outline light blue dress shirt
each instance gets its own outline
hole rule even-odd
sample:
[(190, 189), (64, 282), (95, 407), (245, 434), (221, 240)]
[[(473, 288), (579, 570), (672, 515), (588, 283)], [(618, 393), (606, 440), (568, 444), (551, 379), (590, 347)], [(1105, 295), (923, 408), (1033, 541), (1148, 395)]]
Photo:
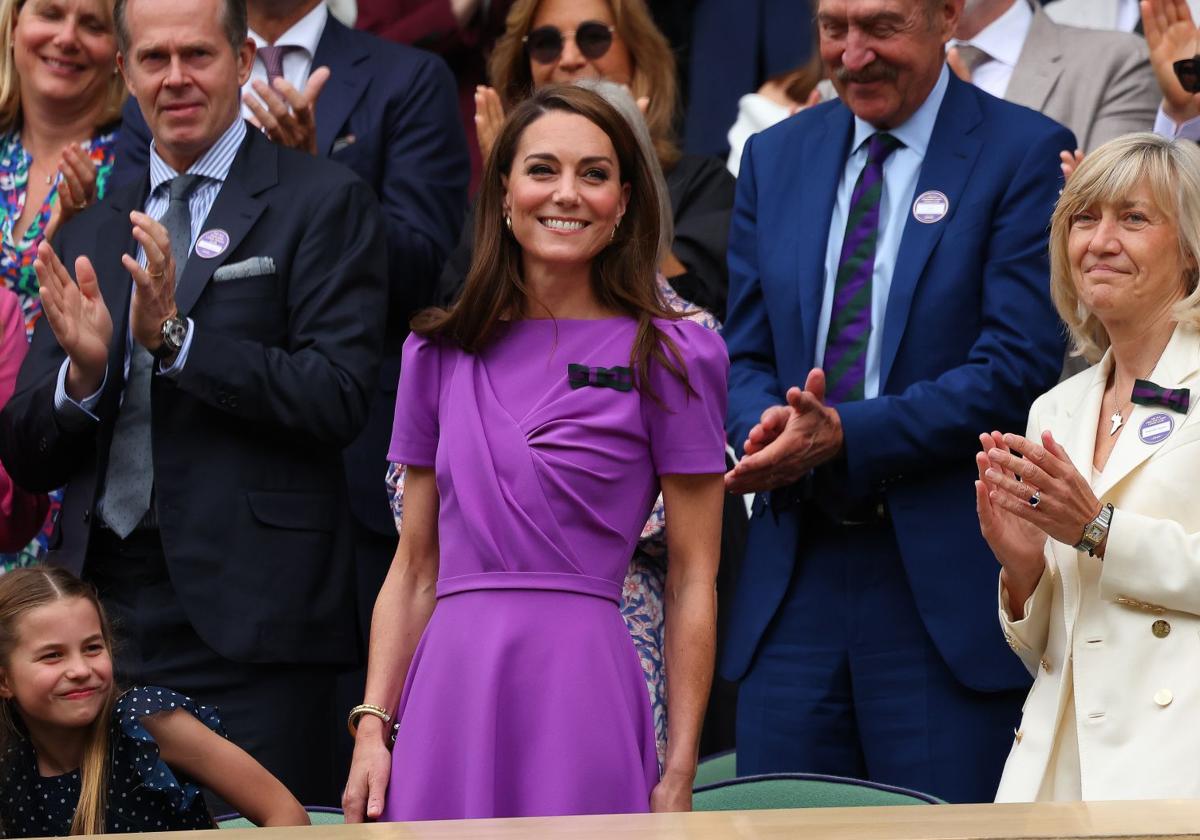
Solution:
[[(871, 330), (866, 353), (864, 398), (878, 397), (880, 387), (880, 361), (882, 330), (892, 278), (903, 232), (911, 213), (916, 185), (937, 117), (949, 83), (947, 68), (944, 64), (940, 75), (927, 99), (905, 123), (888, 132), (905, 144), (890, 155), (884, 163), (879, 232), (877, 240), (871, 295)], [(855, 116), (852, 145), (839, 186), (830, 224), (825, 263), (825, 283), (818, 323), (815, 356), (817, 366), (823, 367), (825, 350), (832, 314), (835, 284), (850, 202), (855, 184), (867, 161), (867, 141), (878, 129)]]
[[(189, 254), (200, 234), (208, 215), (227, 177), (234, 158), (246, 135), (246, 123), (239, 116), (210, 149), (189, 168), (187, 173), (204, 176), (189, 196), (190, 235)], [(150, 154), (150, 190), (143, 212), (160, 221), (169, 206), (168, 182), (179, 174), (160, 157), (152, 140)], [(55, 397), (55, 407), (61, 419), (71, 424), (96, 419), (93, 410), (105, 388), (106, 378), (95, 393), (76, 403), (66, 393), (65, 382), (70, 360), (64, 360), (59, 373)], [(194, 323), (188, 318), (188, 332), (181, 350), (169, 367), (156, 366), (159, 374), (170, 377), (178, 376), (185, 366), (195, 329)], [(125, 365), (125, 375), (128, 376), (132, 336), (127, 334)], [(137, 251), (137, 261), (144, 269), (147, 265), (144, 249), (139, 245)]]

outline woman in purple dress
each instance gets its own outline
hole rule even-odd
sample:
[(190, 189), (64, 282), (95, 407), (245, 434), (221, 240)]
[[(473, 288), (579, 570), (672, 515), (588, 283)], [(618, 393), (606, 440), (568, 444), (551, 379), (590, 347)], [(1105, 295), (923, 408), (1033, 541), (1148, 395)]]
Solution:
[[(727, 356), (719, 336), (667, 309), (654, 286), (659, 217), (650, 171), (627, 122), (597, 94), (577, 88), (546, 88), (514, 110), (501, 131), (481, 187), (475, 239), (479, 244), (461, 303), (419, 315), (405, 349), (390, 459), (407, 464), (402, 538), (373, 615), (370, 664), (364, 705), (356, 708), (356, 750), (344, 800), (348, 820), (402, 820), (687, 810), (700, 728), (712, 672), (716, 573), (721, 513)], [(668, 568), (666, 649), (671, 711), (665, 768), (659, 777), (649, 699), (637, 656), (618, 607), (628, 559), (660, 487), (667, 509)]]

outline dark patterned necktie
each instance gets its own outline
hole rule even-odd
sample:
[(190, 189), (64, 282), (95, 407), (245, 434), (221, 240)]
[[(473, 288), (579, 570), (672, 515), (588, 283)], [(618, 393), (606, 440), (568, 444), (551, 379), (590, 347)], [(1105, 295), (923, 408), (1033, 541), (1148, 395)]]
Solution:
[(871, 331), (871, 297), (883, 179), (883, 165), (890, 154), (903, 144), (888, 133), (876, 133), (869, 139), (867, 160), (852, 193), (835, 284), (830, 325), (825, 348), (824, 367), (827, 379), (827, 401), (832, 404), (862, 399), (864, 395), (866, 353)]
[(292, 45), (284, 45), (282, 46), (264, 46), (258, 48), (258, 55), (262, 58), (267, 74), (267, 83), (273, 88), (273, 83), (275, 79), (283, 76), (283, 60), (285, 55), (298, 48)]
[[(149, 352), (135, 341), (132, 345), (128, 376), (110, 447), (104, 494), (100, 507), (103, 522), (122, 539), (128, 536), (149, 511), (153, 484), (153, 466), (151, 440), (151, 383), (154, 360)], [(177, 287), (190, 250), (191, 231), (189, 201), (190, 194), (203, 176), (181, 175), (168, 182), (169, 207), (159, 221), (166, 229), (170, 238)]]

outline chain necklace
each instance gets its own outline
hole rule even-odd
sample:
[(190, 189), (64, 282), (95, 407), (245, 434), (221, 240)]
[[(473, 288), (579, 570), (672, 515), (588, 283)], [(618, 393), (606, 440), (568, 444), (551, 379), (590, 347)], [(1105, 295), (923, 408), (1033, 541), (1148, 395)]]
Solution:
[[(1109, 418), (1112, 425), (1110, 431), (1110, 437), (1115, 436), (1125, 422), (1121, 405), (1118, 401), (1115, 411)], [(1127, 401), (1126, 408), (1131, 407), (1132, 401)]]

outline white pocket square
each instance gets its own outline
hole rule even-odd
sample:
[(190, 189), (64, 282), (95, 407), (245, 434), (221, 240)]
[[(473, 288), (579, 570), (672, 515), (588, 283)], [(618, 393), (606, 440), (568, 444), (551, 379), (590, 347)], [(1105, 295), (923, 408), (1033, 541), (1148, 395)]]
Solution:
[(266, 275), (275, 273), (275, 264), (273, 258), (268, 256), (261, 256), (249, 258), (235, 263), (222, 266), (215, 271), (212, 278), (214, 282), (218, 282)]

